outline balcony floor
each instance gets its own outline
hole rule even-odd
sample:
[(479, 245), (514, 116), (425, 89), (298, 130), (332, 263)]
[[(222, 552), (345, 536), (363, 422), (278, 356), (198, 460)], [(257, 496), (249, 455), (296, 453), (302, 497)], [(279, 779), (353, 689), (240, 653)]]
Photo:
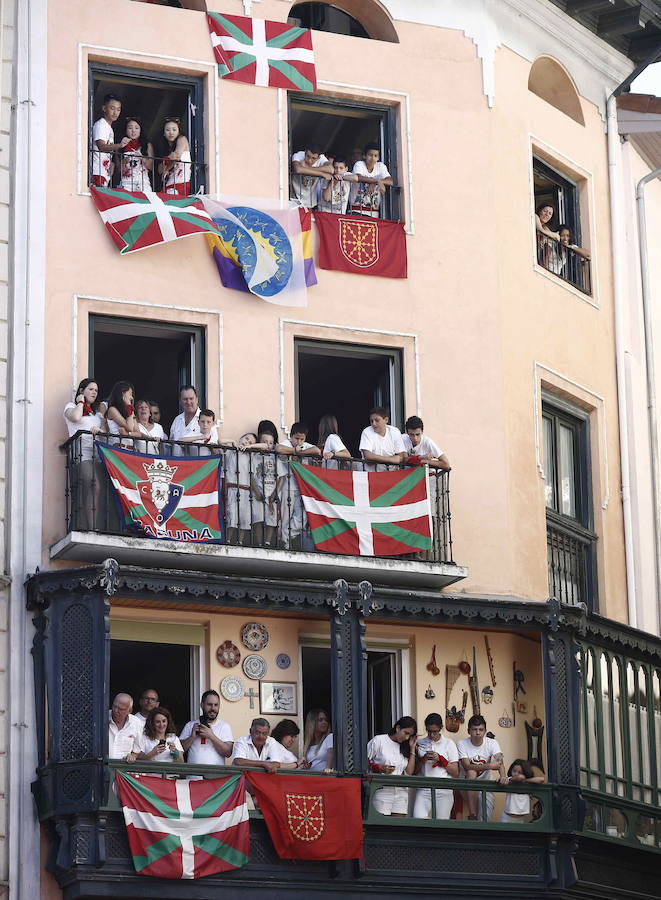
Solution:
[(375, 584), (441, 589), (467, 577), (469, 569), (458, 565), (420, 560), (345, 556), (325, 553), (256, 548), (214, 544), (181, 543), (129, 536), (73, 531), (50, 547), (50, 558), (84, 562), (99, 562), (111, 556), (120, 563), (138, 566), (204, 571), (219, 574), (253, 575), (328, 581), (343, 578), (353, 581), (365, 579)]

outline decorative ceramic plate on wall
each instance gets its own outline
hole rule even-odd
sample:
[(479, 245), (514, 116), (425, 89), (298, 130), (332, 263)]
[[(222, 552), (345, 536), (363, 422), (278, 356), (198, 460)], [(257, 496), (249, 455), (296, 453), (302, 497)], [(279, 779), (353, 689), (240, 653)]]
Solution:
[(264, 625), (254, 622), (250, 622), (243, 626), (241, 633), (241, 639), (244, 645), (251, 651), (258, 651), (262, 650), (267, 646), (269, 638), (268, 630)]
[(256, 654), (249, 654), (244, 657), (242, 666), (244, 674), (249, 678), (255, 680), (260, 680), (266, 675), (267, 669), (267, 665), (263, 657)]
[(244, 683), (239, 677), (230, 675), (226, 677), (221, 681), (220, 688), (220, 692), (224, 699), (230, 702), (238, 702), (244, 695)]
[(291, 663), (290, 656), (286, 653), (279, 653), (276, 658), (276, 663), (279, 668), (284, 670), (290, 667)]
[(239, 649), (231, 640), (225, 640), (216, 650), (217, 659), (221, 666), (228, 668), (236, 666), (239, 662), (241, 658), (241, 654)]

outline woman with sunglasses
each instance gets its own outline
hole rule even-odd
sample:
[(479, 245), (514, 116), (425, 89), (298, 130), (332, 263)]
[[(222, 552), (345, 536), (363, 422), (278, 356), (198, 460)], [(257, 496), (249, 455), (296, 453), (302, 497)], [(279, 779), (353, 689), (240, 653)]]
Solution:
[(180, 118), (175, 117), (167, 117), (164, 121), (162, 136), (158, 155), (162, 158), (158, 168), (162, 178), (162, 192), (184, 197), (189, 195), (190, 191), (191, 171), (192, 167), (190, 149), (188, 141), (182, 130)]

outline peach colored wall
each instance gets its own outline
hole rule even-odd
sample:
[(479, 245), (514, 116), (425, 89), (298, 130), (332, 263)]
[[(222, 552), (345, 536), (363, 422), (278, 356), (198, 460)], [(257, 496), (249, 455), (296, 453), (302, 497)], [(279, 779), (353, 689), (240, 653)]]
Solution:
[[(173, 304), (223, 312), (226, 436), (238, 435), (264, 417), (279, 418), (279, 318), (418, 334), (422, 413), (428, 430), (453, 460), (452, 502), (455, 560), (469, 567), (470, 576), (457, 590), (543, 599), (547, 596), (543, 488), (535, 457), (533, 366), (535, 360), (604, 399), (608, 416), (594, 409), (592, 445), (607, 448), (594, 475), (602, 610), (617, 618), (626, 615), (618, 468), (604, 128), (595, 107), (583, 101), (584, 128), (527, 91), (529, 63), (502, 46), (496, 58), (497, 95), (494, 110), (487, 107), (474, 45), (458, 31), (398, 23), (399, 45), (315, 32), (317, 75), (327, 93), (329, 80), (357, 87), (333, 88), (338, 96), (358, 96), (401, 104), (399, 138), (404, 192), (409, 195), (405, 105), (410, 113), (415, 234), (407, 237), (410, 279), (401, 281), (319, 271), (319, 285), (309, 291), (307, 309), (281, 309), (220, 287), (203, 239), (192, 238), (122, 258), (110, 243), (87, 196), (78, 193), (75, 159), (86, 143), (87, 58), (92, 56), (205, 74), (210, 184), (221, 191), (275, 197), (286, 178), (286, 100), (278, 110), (278, 91), (214, 81), (207, 27), (202, 13), (117, 0), (110, 15), (100, 0), (50, 5), (50, 109), (54, 110), (49, 142), (63, 162), (49, 182), (48, 317), (50, 355), (46, 386), (46, 485), (44, 550), (63, 534), (62, 457), (56, 449), (64, 433), (61, 411), (72, 390), (72, 295), (111, 297), (144, 304)], [(532, 135), (588, 173), (584, 196), (597, 263), (598, 309), (534, 268), (529, 172)], [(87, 374), (85, 312), (97, 300), (79, 303), (76, 379)], [(208, 397), (217, 398), (218, 363), (209, 326)], [(284, 19), (288, 5), (268, 0), (257, 9), (261, 18)], [(169, 311), (163, 317), (203, 324), (211, 320), (208, 313)], [(414, 412), (414, 373), (408, 361), (405, 367), (407, 414)], [(291, 370), (286, 370), (286, 417), (292, 416)], [(278, 168), (278, 124), (284, 128), (285, 157)], [(240, 14), (240, 4), (227, 1), (214, 8)], [(286, 333), (285, 359), (289, 359), (295, 326)], [(601, 508), (603, 480), (611, 485), (606, 509)], [(220, 177), (215, 181), (213, 147), (219, 151)], [(76, 122), (78, 91), (84, 116)], [(130, 53), (161, 54), (153, 60)]]

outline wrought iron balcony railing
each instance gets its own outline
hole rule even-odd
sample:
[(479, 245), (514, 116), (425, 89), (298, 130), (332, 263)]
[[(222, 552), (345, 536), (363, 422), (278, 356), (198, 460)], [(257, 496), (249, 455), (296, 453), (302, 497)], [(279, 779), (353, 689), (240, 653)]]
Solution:
[(594, 608), (596, 596), (596, 584), (594, 572), (594, 546), (597, 536), (577, 524), (563, 522), (559, 516), (547, 510), (547, 548), (549, 595), (565, 603), (573, 604), (584, 603), (590, 608)]
[(203, 194), (207, 185), (206, 164), (198, 162), (175, 160), (166, 157), (150, 157), (134, 151), (107, 153), (95, 149), (89, 152), (89, 180), (91, 184), (134, 192), (152, 191), (180, 196), (187, 196), (201, 191)]

